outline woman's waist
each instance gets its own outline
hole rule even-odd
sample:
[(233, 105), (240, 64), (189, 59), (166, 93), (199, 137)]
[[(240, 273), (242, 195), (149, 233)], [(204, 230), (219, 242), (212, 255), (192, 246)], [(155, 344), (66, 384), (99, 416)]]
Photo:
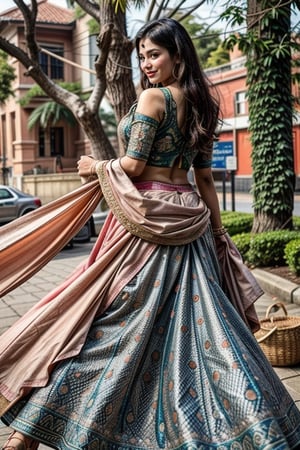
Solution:
[(191, 185), (188, 180), (186, 171), (175, 167), (168, 169), (150, 167), (146, 167), (141, 176), (133, 179), (132, 181), (139, 190), (161, 190), (168, 191), (189, 192), (193, 190)]
[(165, 168), (159, 167), (161, 168), (150, 166), (146, 166), (142, 174), (138, 177), (133, 178), (132, 181), (134, 184), (148, 182), (153, 183), (157, 183), (162, 185), (171, 186), (190, 186), (187, 175), (187, 171), (186, 171), (175, 166), (171, 168)]
[(199, 237), (206, 228), (209, 222), (209, 211), (199, 195), (188, 182), (187, 178), (181, 183), (169, 183), (163, 179), (153, 179), (147, 178), (131, 179), (124, 172), (118, 160), (105, 162), (101, 167), (99, 177), (103, 193), (113, 213), (117, 219), (130, 233), (153, 243), (167, 245), (182, 245)]
[(192, 192), (193, 190), (192, 186), (188, 183), (171, 183), (162, 181), (152, 180), (147, 180), (143, 181), (138, 181), (134, 182), (135, 187), (140, 191), (144, 191), (159, 190), (165, 191), (188, 192)]

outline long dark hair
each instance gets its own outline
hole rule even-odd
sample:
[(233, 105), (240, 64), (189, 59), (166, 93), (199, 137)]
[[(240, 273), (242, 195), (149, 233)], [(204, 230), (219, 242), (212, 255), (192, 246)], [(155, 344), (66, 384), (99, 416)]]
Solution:
[[(139, 54), (139, 47), (140, 41), (146, 37), (156, 44), (168, 50), (171, 58), (178, 55), (180, 61), (176, 67), (175, 77), (179, 84), (183, 88), (186, 101), (187, 108), (186, 123), (186, 137), (192, 147), (204, 152), (209, 157), (212, 151), (212, 145), (219, 117), (219, 103), (215, 97), (211, 94), (211, 86), (200, 65), (196, 51), (191, 39), (184, 27), (174, 19), (164, 18), (151, 21), (144, 25), (137, 34), (135, 43), (137, 54)], [(144, 73), (141, 70), (141, 87), (144, 89), (153, 87)]]

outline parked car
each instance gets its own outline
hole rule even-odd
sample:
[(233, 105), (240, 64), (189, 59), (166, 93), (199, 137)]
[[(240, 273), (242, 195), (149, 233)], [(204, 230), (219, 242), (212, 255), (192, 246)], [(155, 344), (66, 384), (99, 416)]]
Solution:
[(23, 215), (40, 207), (42, 203), (41, 202), (40, 198), (31, 195), (23, 192), (14, 187), (4, 185), (0, 185), (0, 224), (4, 224), (10, 222), (15, 219)]
[(92, 215), (91, 217), (79, 231), (73, 238), (73, 242), (79, 242), (77, 243), (84, 242), (89, 242), (91, 238), (92, 237), (96, 236), (95, 227), (93, 217)]

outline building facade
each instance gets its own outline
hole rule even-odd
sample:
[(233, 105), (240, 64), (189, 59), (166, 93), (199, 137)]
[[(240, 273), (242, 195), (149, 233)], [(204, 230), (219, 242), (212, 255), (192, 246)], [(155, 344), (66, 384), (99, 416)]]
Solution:
[[(230, 142), (233, 146), (233, 152), (236, 159), (236, 170), (234, 170), (236, 187), (239, 190), (249, 190), (252, 184), (251, 145), (248, 129), (249, 125), (248, 104), (246, 96), (247, 89), (246, 84), (246, 76), (247, 76), (245, 64), (246, 60), (239, 51), (235, 50), (231, 55), (230, 63), (205, 71), (212, 84), (217, 87), (220, 97), (222, 114), (224, 122), (219, 137), (220, 142)], [(294, 116), (293, 133), (294, 167), (296, 178), (296, 189), (300, 191), (300, 116), (299, 112)], [(298, 86), (292, 85), (293, 93), (296, 97), (299, 97)]]
[[(51, 99), (43, 95), (33, 97), (26, 106), (21, 106), (20, 101), (35, 84), (31, 76), (26, 76), (24, 66), (16, 59), (9, 57), (9, 63), (15, 68), (16, 78), (13, 84), (14, 96), (9, 98), (5, 104), (0, 106), (0, 168), (2, 164), (2, 176), (5, 172), (8, 180), (31, 174), (48, 174), (60, 172), (76, 172), (76, 162), (79, 156), (89, 150), (89, 145), (80, 126), (76, 123), (73, 127), (65, 119), (53, 124), (49, 124), (45, 129), (37, 123), (29, 130), (28, 123), (31, 113), (38, 107)], [(90, 64), (90, 60), (82, 61), (83, 54), (91, 56), (87, 26), (82, 29), (83, 24), (75, 20), (73, 11), (50, 3), (46, 0), (40, 0), (38, 6), (38, 13), (36, 29), (37, 42), (40, 47), (39, 61), (45, 73), (55, 82), (80, 83), (83, 90), (91, 86), (91, 73), (87, 74), (79, 68), (81, 64)], [(0, 25), (1, 35), (21, 49), (25, 47), (24, 28), (24, 19), (18, 7), (8, 10), (0, 15)], [(68, 61), (74, 62), (75, 65), (69, 64)]]

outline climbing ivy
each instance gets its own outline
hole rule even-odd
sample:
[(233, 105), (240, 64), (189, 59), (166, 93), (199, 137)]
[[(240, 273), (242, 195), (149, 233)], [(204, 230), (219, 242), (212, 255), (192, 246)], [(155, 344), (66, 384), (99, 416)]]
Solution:
[[(252, 149), (253, 184), (252, 189), (254, 204), (254, 213), (253, 232), (273, 230), (292, 227), (292, 219), (295, 176), (294, 172), (292, 128), (293, 108), (294, 100), (291, 93), (291, 54), (294, 48), (299, 48), (298, 44), (290, 38), (290, 4), (282, 1), (263, 1), (248, 2), (248, 22), (247, 34), (243, 36), (231, 36), (227, 41), (226, 45), (230, 47), (237, 44), (247, 57), (247, 93), (249, 109), (249, 127)], [(241, 18), (241, 10), (234, 10), (235, 16)]]
[(12, 87), (12, 83), (16, 77), (15, 70), (8, 62), (8, 55), (4, 51), (0, 50), (0, 87), (1, 85), (0, 94), (0, 105), (5, 103), (9, 96), (14, 96), (14, 91)]

